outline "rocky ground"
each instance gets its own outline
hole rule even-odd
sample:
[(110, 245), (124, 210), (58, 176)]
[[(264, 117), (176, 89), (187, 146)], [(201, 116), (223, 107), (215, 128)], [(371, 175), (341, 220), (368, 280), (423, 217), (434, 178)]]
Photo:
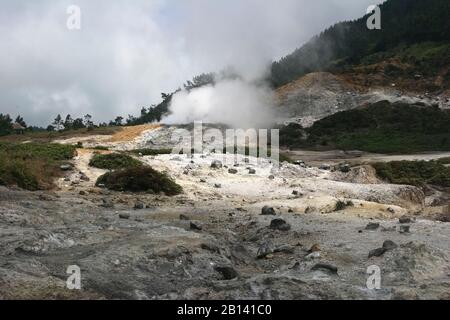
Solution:
[[(156, 169), (167, 172), (185, 189), (181, 196), (169, 197), (162, 194), (134, 194), (115, 192), (95, 187), (96, 178), (106, 171), (89, 167), (88, 162), (94, 150), (81, 148), (73, 162), (74, 169), (58, 181), (58, 189), (51, 192), (32, 192), (0, 188), (0, 298), (9, 299), (343, 299), (450, 299), (450, 225), (444, 222), (447, 203), (443, 194), (438, 191), (426, 192), (410, 186), (387, 185), (378, 180), (367, 166), (334, 171), (301, 165), (284, 164), (279, 168), (267, 160), (256, 163), (256, 159), (209, 154), (195, 157), (166, 155), (138, 158)], [(123, 139), (87, 138), (93, 146), (106, 144), (120, 150), (145, 145), (143, 137), (154, 137), (159, 128), (148, 128)], [(66, 289), (67, 269), (71, 264), (81, 267), (81, 290)], [(374, 265), (381, 269), (381, 288), (373, 291), (367, 287), (367, 268)], [(211, 168), (213, 161), (222, 161), (222, 166)]]
[[(393, 102), (401, 102), (413, 104), (417, 103), (421, 103), (425, 105), (437, 105), (443, 109), (450, 109), (450, 97), (449, 93), (443, 90), (439, 93), (431, 93), (414, 90), (414, 85), (408, 84), (409, 85), (399, 86), (395, 83), (385, 84), (384, 86), (378, 85), (368, 85), (358, 77), (353, 78), (349, 75), (336, 75), (326, 72), (317, 72), (308, 74), (276, 90), (277, 102), (279, 106), (278, 110), (279, 114), (279, 122), (283, 123), (296, 122), (307, 128), (318, 120), (338, 112), (356, 108), (362, 105), (373, 103), (383, 100)], [(363, 78), (367, 79), (369, 76), (365, 73)]]

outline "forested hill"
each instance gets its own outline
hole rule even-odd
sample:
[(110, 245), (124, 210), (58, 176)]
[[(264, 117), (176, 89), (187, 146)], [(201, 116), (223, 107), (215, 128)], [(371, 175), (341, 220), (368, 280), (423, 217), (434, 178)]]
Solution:
[[(367, 25), (368, 15), (354, 21), (339, 23), (329, 28), (303, 46), (279, 61), (273, 63), (271, 81), (274, 87), (279, 87), (292, 81), (310, 72), (323, 71), (339, 72), (359, 64), (373, 62), (385, 58), (382, 53), (386, 53), (390, 56), (403, 52), (402, 58), (416, 59), (408, 62), (418, 63), (419, 72), (438, 68), (442, 65), (450, 64), (450, 0), (389, 0), (380, 5), (382, 30), (368, 30)], [(426, 44), (422, 49), (421, 44)]]

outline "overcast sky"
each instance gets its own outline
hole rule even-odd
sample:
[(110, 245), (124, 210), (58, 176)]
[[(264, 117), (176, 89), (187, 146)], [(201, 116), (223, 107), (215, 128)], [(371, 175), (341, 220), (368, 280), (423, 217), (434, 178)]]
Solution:
[[(259, 75), (269, 62), (291, 52), (317, 33), (330, 25), (340, 21), (358, 18), (363, 15), (370, 4), (379, 4), (380, 0), (139, 0), (0, 0), (0, 113), (21, 114), (29, 124), (47, 126), (58, 113), (75, 117), (90, 113), (96, 122), (109, 120), (118, 115), (138, 114), (141, 107), (160, 102), (160, 93), (173, 91), (188, 79), (202, 72), (217, 71), (227, 66), (233, 66), (247, 76), (252, 77)], [(68, 16), (67, 7), (74, 4), (81, 8), (81, 30), (69, 30), (66, 25)]]

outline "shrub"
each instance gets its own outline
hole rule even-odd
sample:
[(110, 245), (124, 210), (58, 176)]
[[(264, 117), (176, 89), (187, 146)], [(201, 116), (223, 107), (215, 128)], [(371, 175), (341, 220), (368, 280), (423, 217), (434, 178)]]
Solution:
[(108, 151), (109, 149), (108, 147), (104, 146), (96, 146), (92, 149), (97, 150)]
[(114, 170), (134, 167), (138, 167), (142, 165), (142, 163), (128, 155), (122, 154), (113, 153), (111, 154), (94, 154), (89, 164), (90, 166), (102, 169)]
[(176, 183), (164, 173), (159, 172), (150, 167), (141, 166), (107, 173), (98, 178), (96, 185), (99, 186), (103, 185), (110, 190), (119, 191), (142, 192), (149, 192), (156, 193), (163, 192), (167, 195), (172, 196), (182, 193), (182, 187)]
[(345, 202), (341, 200), (338, 200), (335, 206), (335, 210), (333, 211), (341, 211), (347, 208), (348, 207), (353, 207), (354, 205), (355, 204), (351, 201), (347, 201)]
[(422, 187), (427, 184), (431, 184), (443, 187), (450, 187), (450, 169), (437, 161), (394, 161), (396, 162), (382, 163), (376, 163), (373, 165), (379, 177), (391, 183), (411, 185)]
[(144, 156), (154, 156), (167, 154), (171, 154), (173, 150), (169, 149), (138, 149), (130, 151), (135, 154), (140, 154)]

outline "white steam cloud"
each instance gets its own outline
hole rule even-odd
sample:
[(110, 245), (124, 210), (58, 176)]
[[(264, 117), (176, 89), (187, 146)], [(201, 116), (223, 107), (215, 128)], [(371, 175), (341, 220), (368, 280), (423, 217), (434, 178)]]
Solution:
[(236, 128), (247, 128), (252, 127), (261, 128), (265, 128), (269, 126), (273, 123), (274, 107), (274, 98), (273, 93), (268, 87), (250, 82), (240, 79), (218, 81), (215, 85), (209, 85), (189, 91), (184, 90), (175, 94), (172, 99), (170, 107), (171, 115), (162, 121), (168, 124), (178, 124), (191, 123), (195, 121), (202, 121), (206, 123), (221, 123)]

